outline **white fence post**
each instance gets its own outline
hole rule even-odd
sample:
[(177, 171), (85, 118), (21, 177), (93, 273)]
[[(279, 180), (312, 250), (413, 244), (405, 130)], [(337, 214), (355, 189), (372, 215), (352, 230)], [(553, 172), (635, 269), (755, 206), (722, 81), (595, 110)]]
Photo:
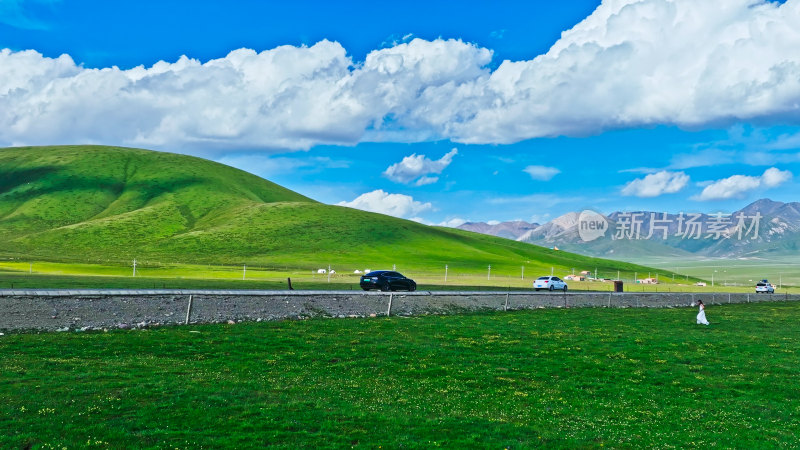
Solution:
[(193, 301), (193, 295), (190, 295), (187, 310), (185, 321), (185, 325), (188, 325), (190, 320), (190, 316), (192, 311)]
[(387, 312), (387, 317), (391, 315), (392, 303), (393, 297), (393, 293), (390, 293)]

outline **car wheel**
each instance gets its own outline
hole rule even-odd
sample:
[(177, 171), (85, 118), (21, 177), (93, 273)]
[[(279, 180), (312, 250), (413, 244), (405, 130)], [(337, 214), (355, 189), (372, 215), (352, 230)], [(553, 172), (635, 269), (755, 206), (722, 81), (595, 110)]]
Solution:
[(563, 288), (563, 291), (566, 292), (567, 292), (568, 288), (569, 287), (565, 284)]
[(362, 288), (364, 291), (368, 291), (371, 290), (367, 287), (363, 287)]
[(390, 287), (388, 283), (387, 283), (380, 285), (380, 290), (384, 292), (389, 291), (390, 291)]
[(551, 284), (549, 288), (550, 291), (553, 291), (554, 290), (554, 286)]
[(411, 291), (416, 291), (417, 285), (416, 287), (416, 283), (411, 283), (408, 290)]

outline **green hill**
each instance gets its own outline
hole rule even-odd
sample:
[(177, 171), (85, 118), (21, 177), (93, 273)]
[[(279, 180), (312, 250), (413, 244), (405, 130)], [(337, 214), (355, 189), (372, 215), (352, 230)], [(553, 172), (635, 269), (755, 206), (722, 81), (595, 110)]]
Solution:
[(446, 263), (463, 270), (485, 270), (490, 263), (494, 270), (518, 271), (521, 265), (534, 270), (596, 269), (608, 275), (619, 271), (643, 273), (654, 269), (613, 261), (591, 258), (455, 229), (426, 226), (414, 222), (348, 208), (322, 204), (249, 173), (200, 158), (145, 150), (96, 146), (56, 146), (0, 149), (0, 256), (71, 262), (126, 263), (133, 258), (165, 263), (239, 264), (243, 263), (303, 269), (333, 264), (378, 268), (395, 264), (422, 270), (440, 270)]

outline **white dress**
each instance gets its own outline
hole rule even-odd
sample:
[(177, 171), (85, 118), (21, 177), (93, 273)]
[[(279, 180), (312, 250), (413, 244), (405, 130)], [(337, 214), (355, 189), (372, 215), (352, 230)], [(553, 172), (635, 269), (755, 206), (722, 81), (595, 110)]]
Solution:
[(704, 305), (700, 305), (699, 308), (699, 312), (697, 316), (697, 324), (700, 324), (709, 325), (709, 323), (705, 316)]

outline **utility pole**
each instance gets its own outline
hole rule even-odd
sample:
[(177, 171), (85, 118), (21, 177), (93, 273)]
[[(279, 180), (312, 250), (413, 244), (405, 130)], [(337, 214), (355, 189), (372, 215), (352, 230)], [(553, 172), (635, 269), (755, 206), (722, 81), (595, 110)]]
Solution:
[(245, 280), (246, 276), (246, 264), (244, 264), (243, 267), (243, 273), (242, 280)]
[(393, 264), (393, 271), (396, 271), (396, 264)]
[(555, 275), (554, 274), (554, 267), (551, 266), (551, 276)]
[(445, 273), (444, 280), (445, 284), (447, 282), (448, 270), (448, 265), (446, 265), (445, 268)]
[(488, 268), (487, 276), (487, 280), (491, 279), (490, 278), (491, 270), (491, 265), (489, 265)]
[(524, 266), (522, 266), (521, 269), (521, 279), (525, 280), (524, 279)]
[(137, 263), (135, 258), (133, 261), (133, 277), (137, 276), (136, 275), (136, 267)]
[(329, 263), (327, 274), (327, 282), (330, 283), (331, 267)]

